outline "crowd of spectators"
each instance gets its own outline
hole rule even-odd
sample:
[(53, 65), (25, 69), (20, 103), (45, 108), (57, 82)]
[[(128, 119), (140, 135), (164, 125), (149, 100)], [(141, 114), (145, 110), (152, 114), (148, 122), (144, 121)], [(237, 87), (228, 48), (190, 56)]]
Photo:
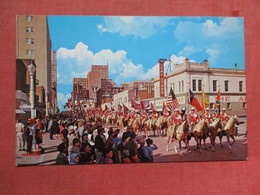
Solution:
[(61, 133), (62, 139), (62, 143), (58, 147), (59, 154), (56, 159), (56, 165), (77, 164), (103, 164), (126, 163), (149, 163), (153, 162), (153, 150), (157, 150), (157, 146), (153, 144), (153, 140), (149, 138), (147, 139), (143, 136), (137, 136), (136, 133), (129, 129), (127, 129), (124, 133), (120, 133), (120, 130), (118, 129), (113, 130), (113, 128), (107, 129), (99, 125), (95, 126), (89, 125), (84, 127), (83, 122), (78, 122), (74, 123), (73, 122), (69, 123), (63, 123)]

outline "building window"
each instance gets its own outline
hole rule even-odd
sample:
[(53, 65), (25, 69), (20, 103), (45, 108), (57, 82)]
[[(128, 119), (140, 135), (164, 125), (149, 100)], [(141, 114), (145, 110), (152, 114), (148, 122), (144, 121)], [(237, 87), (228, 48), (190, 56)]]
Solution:
[(26, 32), (34, 32), (34, 28), (32, 27), (26, 27)]
[(192, 90), (195, 91), (196, 91), (196, 80), (192, 80)]
[(179, 92), (181, 92), (181, 81), (179, 81)]
[(184, 81), (183, 80), (181, 81), (182, 85), (182, 92), (184, 92)]
[(243, 81), (239, 81), (239, 92), (242, 92), (243, 90)]
[(213, 80), (213, 92), (217, 91), (217, 80)]
[(26, 38), (26, 43), (29, 44), (34, 44), (34, 39), (30, 38)]
[(225, 91), (227, 92), (228, 91), (228, 87), (229, 81), (227, 80), (225, 80)]
[(227, 109), (231, 109), (231, 103), (227, 103)]
[(33, 21), (34, 17), (33, 19), (33, 16), (26, 16), (26, 21)]
[(246, 102), (243, 102), (243, 109), (246, 109)]
[(202, 91), (202, 80), (198, 80), (198, 91)]
[(34, 54), (34, 50), (26, 50), (26, 55), (31, 56), (35, 55)]

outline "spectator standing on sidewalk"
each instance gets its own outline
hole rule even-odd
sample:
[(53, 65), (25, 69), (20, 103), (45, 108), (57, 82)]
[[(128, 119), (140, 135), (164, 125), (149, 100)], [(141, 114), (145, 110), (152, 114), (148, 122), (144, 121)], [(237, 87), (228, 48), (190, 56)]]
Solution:
[(24, 150), (25, 150), (24, 145), (23, 132), (24, 134), (24, 124), (20, 121), (22, 120), (18, 120), (17, 122), (16, 120), (16, 132), (17, 144), (17, 148), (19, 151)]

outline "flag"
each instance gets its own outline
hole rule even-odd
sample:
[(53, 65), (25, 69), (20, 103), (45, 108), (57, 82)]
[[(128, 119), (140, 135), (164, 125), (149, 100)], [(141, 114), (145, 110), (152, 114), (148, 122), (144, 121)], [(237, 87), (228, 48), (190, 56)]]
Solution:
[(108, 109), (107, 105), (105, 105), (105, 107), (104, 111), (107, 111)]
[(203, 110), (202, 109), (202, 108), (198, 100), (197, 101), (197, 97), (196, 99), (192, 91), (191, 90), (190, 88), (189, 90), (189, 103), (193, 106), (199, 111)]
[(216, 103), (214, 105), (215, 111), (218, 112), (219, 115), (220, 111), (220, 102), (221, 104), (220, 97), (220, 90), (219, 88), (218, 93), (216, 99)]
[(150, 106), (153, 111), (155, 109), (153, 104), (151, 103), (150, 102)]
[(166, 106), (164, 101), (163, 104), (162, 109), (163, 111), (166, 110)]
[(138, 104), (131, 99), (131, 107), (137, 110), (141, 110), (140, 104)]
[(209, 103), (204, 91), (203, 89), (202, 92), (202, 113), (203, 115), (206, 109), (209, 105)]
[(170, 92), (171, 93), (169, 93), (167, 101), (166, 100), (167, 108), (168, 106), (170, 110), (173, 111), (173, 109), (179, 108), (179, 104), (177, 99), (171, 87)]
[(129, 111), (128, 107), (123, 104), (124, 111)]
[(142, 102), (141, 100), (140, 105), (143, 111), (144, 110), (146, 109), (146, 107), (143, 101)]
[(119, 104), (118, 105), (118, 110), (121, 111), (123, 107)]

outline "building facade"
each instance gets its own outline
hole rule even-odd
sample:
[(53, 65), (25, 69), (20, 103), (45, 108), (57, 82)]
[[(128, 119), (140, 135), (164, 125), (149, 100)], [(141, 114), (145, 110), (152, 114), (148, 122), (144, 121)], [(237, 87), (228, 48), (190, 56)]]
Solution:
[[(246, 87), (245, 70), (229, 69), (209, 68), (207, 59), (200, 63), (195, 63), (191, 62), (186, 58), (183, 64), (174, 64), (174, 70), (171, 72), (166, 74), (164, 80), (165, 85), (164, 86), (165, 94), (169, 94), (170, 87), (172, 88), (176, 96), (181, 107), (186, 107), (188, 110), (191, 106), (189, 104), (189, 91), (190, 89), (201, 104), (202, 101), (202, 91), (204, 90), (208, 100), (210, 109), (213, 110), (213, 106), (216, 101), (218, 90), (220, 90), (221, 98), (221, 108), (225, 107), (231, 114), (246, 115)], [(158, 108), (162, 107), (163, 102), (166, 102), (167, 97), (160, 98), (160, 85), (159, 78), (153, 78), (154, 82), (155, 96), (154, 100), (152, 100), (156, 107)]]
[[(51, 43), (48, 24), (47, 16), (35, 15), (24, 15), (20, 16), (17, 16), (16, 20), (17, 30), (16, 37), (17, 35), (16, 52), (16, 59), (33, 59), (37, 65), (36, 77), (39, 82), (38, 85), (43, 86), (45, 90), (47, 90), (48, 94), (51, 94), (52, 90), (52, 86), (51, 53)], [(50, 95), (49, 99), (52, 97)]]

